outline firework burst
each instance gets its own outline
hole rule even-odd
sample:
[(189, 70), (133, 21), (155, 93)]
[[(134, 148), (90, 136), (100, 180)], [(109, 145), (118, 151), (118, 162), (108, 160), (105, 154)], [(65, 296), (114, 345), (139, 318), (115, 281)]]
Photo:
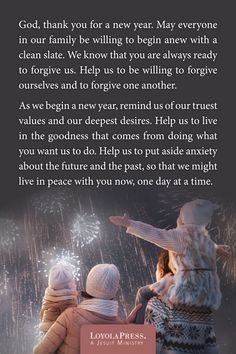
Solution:
[(74, 222), (73, 226), (71, 230), (73, 244), (78, 247), (83, 247), (86, 245), (90, 244), (93, 240), (97, 238), (100, 232), (100, 223), (95, 214), (87, 215), (89, 214), (84, 214), (82, 215), (77, 215)]
[(49, 190), (39, 193), (35, 194), (31, 202), (32, 205), (38, 212), (49, 215), (56, 215), (60, 214), (66, 209), (69, 207), (69, 201), (70, 191), (64, 189), (60, 190), (55, 190), (51, 189), (53, 190)]
[(43, 250), (41, 260), (38, 261), (39, 267), (39, 273), (43, 273), (43, 274), (47, 279), (49, 272), (50, 268), (54, 265), (58, 263), (64, 264), (70, 266), (72, 270), (74, 278), (78, 281), (80, 280), (80, 261), (79, 256), (75, 254), (75, 253), (68, 250), (62, 249), (62, 250), (58, 252), (58, 250), (54, 247), (50, 250)]

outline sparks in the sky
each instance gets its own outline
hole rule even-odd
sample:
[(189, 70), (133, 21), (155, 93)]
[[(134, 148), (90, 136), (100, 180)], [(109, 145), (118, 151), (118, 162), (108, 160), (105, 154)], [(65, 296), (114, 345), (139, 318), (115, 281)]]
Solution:
[(42, 251), (42, 255), (40, 260), (38, 260), (39, 268), (39, 272), (44, 274), (45, 277), (48, 277), (49, 271), (52, 266), (58, 263), (69, 265), (71, 268), (75, 279), (78, 281), (80, 280), (80, 261), (79, 256), (69, 250), (62, 249), (62, 250), (58, 252), (58, 250), (54, 247), (50, 250), (44, 250)]
[(49, 215), (55, 215), (60, 214), (69, 206), (69, 202), (68, 202), (70, 194), (70, 191), (65, 189), (57, 190), (51, 189), (53, 190), (48, 190), (43, 192), (37, 193), (34, 195), (31, 201), (32, 206), (39, 212)]
[(86, 214), (78, 214), (76, 217), (71, 230), (72, 240), (74, 245), (78, 247), (78, 246), (83, 247), (86, 245), (90, 244), (93, 240), (97, 238), (100, 232), (100, 223), (95, 214), (88, 214), (84, 213)]
[(0, 273), (0, 295), (7, 295), (9, 279), (9, 273), (6, 269), (5, 265), (3, 265), (3, 268)]

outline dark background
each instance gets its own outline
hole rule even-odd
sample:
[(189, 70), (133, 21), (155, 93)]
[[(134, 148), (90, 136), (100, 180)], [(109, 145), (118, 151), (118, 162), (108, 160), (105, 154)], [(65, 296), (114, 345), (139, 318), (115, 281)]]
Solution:
[[(53, 91), (17, 91), (17, 83), (24, 78), (18, 75), (18, 66), (25, 62), (17, 60), (17, 54), (19, 50), (17, 43), (19, 32), (17, 24), (20, 19), (33, 20), (37, 18), (48, 19), (54, 21), (59, 21), (65, 18), (69, 20), (87, 21), (93, 19), (103, 21), (130, 21), (135, 20), (146, 21), (160, 19), (165, 19), (176, 22), (181, 21), (217, 21), (219, 25), (218, 35), (220, 44), (216, 48), (219, 52), (216, 63), (201, 62), (203, 64), (218, 65), (219, 73), (216, 78), (208, 77), (203, 79), (179, 78), (177, 82), (181, 88), (173, 92), (169, 91), (138, 92), (134, 91), (126, 92), (117, 91), (106, 94), (97, 91), (91, 92), (79, 93), (81, 102), (107, 102), (133, 102), (151, 99), (155, 102), (165, 102), (174, 99), (180, 102), (218, 102), (219, 109), (216, 113), (219, 119), (218, 131), (219, 135), (217, 161), (219, 165), (219, 170), (216, 175), (214, 189), (216, 193), (232, 198), (234, 192), (235, 168), (234, 158), (235, 146), (233, 109), (234, 105), (234, 44), (233, 10), (229, 6), (216, 1), (190, 3), (186, 1), (175, 2), (166, 2), (165, 5), (150, 1), (144, 3), (134, 2), (120, 2), (115, 3), (103, 2), (97, 3), (88, 1), (78, 4), (71, 2), (67, 4), (60, 2), (28, 2), (24, 1), (20, 4), (8, 5), (2, 13), (1, 25), (2, 51), (1, 57), (2, 69), (2, 119), (0, 143), (1, 165), (1, 201), (2, 205), (11, 200), (13, 201), (27, 192), (27, 188), (17, 188), (18, 176), (17, 143), (19, 127), (17, 121), (19, 114), (18, 108), (23, 96), (25, 101), (51, 101), (78, 102), (78, 92), (72, 91), (63, 92), (59, 90)], [(173, 49), (181, 51), (181, 45)], [(49, 60), (45, 65), (54, 65)], [(93, 156), (89, 162), (94, 162)], [(187, 51), (187, 47), (183, 47), (184, 51)], [(118, 65), (123, 64), (119, 60)], [(35, 62), (40, 66), (39, 61)], [(65, 143), (62, 147), (67, 147)]]
[[(98, 256), (95, 244), (83, 252), (83, 279), (91, 266), (102, 261), (113, 262), (120, 266), (124, 280), (123, 287), (128, 290), (119, 298), (124, 310), (128, 311), (132, 304), (133, 294), (138, 287), (153, 280), (153, 275), (156, 259), (156, 251), (149, 245), (131, 240), (127, 241), (126, 237), (123, 233), (112, 244), (112, 237), (118, 232), (108, 224), (107, 217), (112, 213), (121, 213), (127, 210), (132, 216), (162, 227), (173, 227), (181, 204), (190, 199), (197, 197), (202, 197), (217, 201), (222, 205), (221, 214), (222, 219), (215, 220), (219, 233), (214, 234), (216, 241), (229, 242), (235, 253), (235, 225), (231, 218), (235, 213), (235, 163), (234, 98), (235, 94), (234, 75), (235, 49), (234, 42), (235, 24), (233, 7), (227, 3), (218, 1), (199, 1), (195, 3), (186, 1), (159, 3), (155, 1), (139, 2), (135, 1), (104, 2), (75, 2), (45, 1), (35, 2), (22, 1), (18, 3), (6, 3), (1, 14), (1, 62), (2, 74), (1, 91), (2, 95), (1, 106), (0, 151), (1, 170), (0, 179), (0, 196), (1, 218), (10, 219), (19, 224), (22, 234), (20, 250), (1, 251), (2, 268), (8, 265), (11, 287), (14, 292), (12, 303), (6, 302), (2, 316), (1, 326), (2, 334), (1, 341), (5, 348), (5, 353), (29, 354), (33, 336), (30, 328), (35, 321), (43, 290), (43, 285), (38, 274), (38, 260), (43, 249), (48, 249), (54, 245), (58, 247), (68, 246), (65, 234), (70, 231), (70, 217), (76, 212), (95, 212), (102, 224), (106, 246), (101, 238), (102, 251)], [(159, 19), (178, 21), (217, 21), (220, 27), (219, 32), (220, 39), (218, 60), (219, 74), (216, 79), (205, 80), (204, 85), (198, 80), (188, 80), (188, 84), (182, 87), (174, 96), (182, 102), (193, 101), (196, 97), (199, 102), (218, 100), (220, 106), (219, 113), (219, 129), (221, 149), (217, 158), (220, 168), (217, 174), (214, 187), (207, 189), (190, 188), (185, 191), (172, 190), (168, 191), (157, 188), (127, 190), (111, 189), (107, 188), (98, 192), (88, 189), (71, 191), (63, 215), (44, 212), (49, 209), (44, 205), (39, 212), (30, 199), (35, 198), (50, 204), (50, 198), (42, 191), (35, 195), (35, 187), (31, 190), (17, 188), (18, 163), (17, 156), (18, 107), (21, 97), (17, 89), (18, 69), (17, 53), (18, 19), (33, 19), (38, 18), (78, 20), (96, 19), (102, 21), (130, 21), (134, 20), (147, 21)], [(223, 304), (216, 316), (217, 337), (223, 354), (232, 354), (236, 343), (233, 336), (235, 310), (233, 302), (235, 295), (235, 279), (229, 271), (222, 268)], [(149, 94), (156, 101), (168, 100), (168, 91)], [(38, 101), (53, 98), (53, 92), (35, 92)], [(103, 95), (95, 93), (88, 101), (106, 101)], [(63, 100), (75, 101), (76, 93), (68, 92)], [(116, 93), (109, 100), (114, 97), (121, 102), (128, 99), (125, 95)], [(130, 93), (128, 98), (132, 103), (141, 98), (135, 93)], [(128, 258), (136, 248), (132, 264)], [(29, 97), (33, 102), (34, 93), (30, 93)], [(61, 93), (54, 99), (60, 101)], [(236, 266), (232, 260), (232, 269)], [(136, 269), (140, 270), (137, 278)]]

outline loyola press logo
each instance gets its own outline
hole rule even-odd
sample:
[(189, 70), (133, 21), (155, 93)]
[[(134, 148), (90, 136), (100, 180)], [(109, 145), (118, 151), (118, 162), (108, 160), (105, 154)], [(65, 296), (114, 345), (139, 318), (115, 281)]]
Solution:
[(81, 354), (116, 354), (120, 353), (125, 354), (142, 354), (147, 351), (150, 354), (155, 354), (155, 328), (151, 325), (84, 325), (81, 329), (81, 333), (80, 337), (81, 341)]

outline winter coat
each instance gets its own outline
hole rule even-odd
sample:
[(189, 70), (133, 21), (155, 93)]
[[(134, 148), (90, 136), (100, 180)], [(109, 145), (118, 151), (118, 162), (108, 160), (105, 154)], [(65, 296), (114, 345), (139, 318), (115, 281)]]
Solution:
[(193, 306), (206, 307), (212, 310), (216, 310), (220, 306), (221, 298), (221, 294), (219, 284), (219, 279), (216, 270), (216, 245), (211, 239), (205, 227), (187, 224), (174, 229), (168, 230), (159, 229), (147, 224), (140, 222), (131, 220), (127, 232), (150, 242), (169, 251), (170, 255), (170, 268), (175, 273), (174, 278), (174, 284), (170, 286), (167, 296), (168, 300), (173, 306), (181, 304), (188, 306)]
[(52, 354), (56, 352), (59, 354), (80, 354), (80, 329), (81, 325), (86, 324), (115, 324), (124, 323), (117, 317), (111, 317), (105, 316), (97, 313), (91, 312), (78, 307), (74, 308), (69, 308), (64, 311), (58, 318), (45, 335), (40, 343), (34, 347), (33, 354)]
[(55, 290), (48, 287), (45, 291), (45, 293), (40, 313), (41, 322), (39, 326), (40, 330), (45, 334), (64, 310), (70, 307), (75, 307), (78, 305), (77, 296), (78, 295), (77, 291), (73, 291), (69, 289)]

